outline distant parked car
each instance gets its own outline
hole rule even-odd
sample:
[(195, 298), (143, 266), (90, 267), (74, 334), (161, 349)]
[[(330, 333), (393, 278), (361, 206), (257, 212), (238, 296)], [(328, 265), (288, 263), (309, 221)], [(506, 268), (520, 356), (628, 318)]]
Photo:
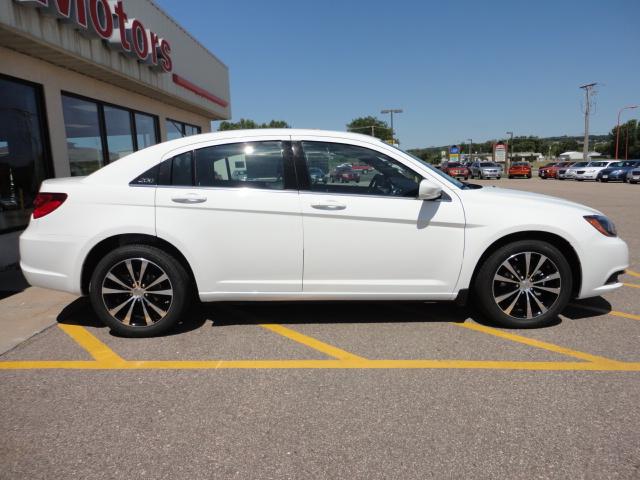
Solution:
[(328, 181), (327, 176), (322, 169), (314, 167), (310, 167), (309, 169), (309, 173), (310, 179), (312, 184), (318, 184), (320, 183), (327, 184)]
[(595, 181), (607, 182), (612, 181), (618, 181), (627, 182), (627, 172), (636, 168), (640, 168), (640, 160), (626, 160), (624, 161), (618, 161), (612, 163), (606, 168), (599, 171)]
[(343, 166), (337, 166), (330, 176), (330, 182), (336, 182), (347, 183), (351, 182), (360, 183), (360, 174), (354, 171), (351, 166)]
[(457, 178), (464, 178), (464, 181), (468, 179), (470, 175), (470, 171), (467, 167), (460, 163), (456, 162), (448, 162), (442, 166), (442, 171), (452, 177)]
[(243, 169), (238, 169), (240, 170), (235, 170), (231, 173), (231, 177), (233, 180), (240, 181), (247, 181), (247, 170)]
[(365, 175), (372, 171), (374, 169), (368, 165), (355, 165), (351, 168), (358, 173)]
[(474, 162), (470, 169), (471, 174), (471, 178), (478, 178), (483, 179), (490, 178), (501, 179), (501, 169), (499, 165), (493, 162)]
[(611, 164), (616, 162), (613, 161), (590, 161), (585, 167), (577, 169), (575, 179), (578, 181), (589, 180), (593, 180), (595, 181), (600, 171), (608, 167)]
[(635, 184), (640, 182), (640, 165), (639, 167), (628, 170), (626, 178), (627, 182), (632, 183), (630, 184)]
[(569, 167), (573, 162), (555, 162), (557, 163), (552, 163), (540, 168), (538, 172), (539, 177), (544, 179), (551, 178), (557, 178), (557, 173), (559, 169)]
[(589, 162), (575, 162), (570, 165), (566, 167), (562, 167), (558, 169), (556, 176), (557, 180), (575, 179), (576, 173), (577, 170), (588, 165)]
[(508, 171), (508, 178), (513, 178), (517, 176), (528, 178), (532, 178), (532, 171), (529, 162), (514, 162), (510, 167)]

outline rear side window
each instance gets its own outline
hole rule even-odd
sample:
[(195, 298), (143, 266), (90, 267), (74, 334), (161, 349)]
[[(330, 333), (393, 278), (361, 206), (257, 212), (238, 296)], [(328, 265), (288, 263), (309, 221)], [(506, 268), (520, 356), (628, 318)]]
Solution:
[(195, 151), (196, 175), (196, 186), (207, 187), (221, 187), (240, 188), (244, 187), (281, 190), (285, 188), (285, 166), (282, 141), (263, 141), (220, 145), (202, 148)]
[(190, 151), (173, 157), (171, 172), (171, 185), (176, 186), (193, 186), (193, 152)]

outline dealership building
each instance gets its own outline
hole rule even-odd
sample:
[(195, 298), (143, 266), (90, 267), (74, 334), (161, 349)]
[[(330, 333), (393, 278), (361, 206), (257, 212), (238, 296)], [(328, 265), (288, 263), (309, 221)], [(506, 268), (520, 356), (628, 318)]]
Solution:
[(230, 96), (228, 67), (150, 0), (0, 0), (0, 279), (17, 269), (17, 238), (28, 223), (34, 197), (44, 178), (86, 175), (132, 152), (162, 141), (209, 131), (211, 120), (230, 119)]

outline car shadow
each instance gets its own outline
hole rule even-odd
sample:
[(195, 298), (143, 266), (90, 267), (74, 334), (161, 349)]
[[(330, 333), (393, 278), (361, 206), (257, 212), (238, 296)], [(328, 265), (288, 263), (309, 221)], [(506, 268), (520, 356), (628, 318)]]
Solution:
[[(174, 329), (162, 336), (178, 335), (201, 328), (209, 321), (214, 328), (236, 325), (281, 324), (312, 324), (363, 323), (373, 324), (397, 322), (402, 323), (463, 323), (470, 318), (483, 325), (500, 328), (496, 323), (484, 317), (472, 306), (464, 307), (451, 302), (395, 301), (348, 301), (343, 302), (331, 301), (315, 302), (311, 301), (299, 302), (219, 302), (206, 304), (196, 301), (182, 320)], [(57, 323), (97, 328), (106, 328), (93, 311), (88, 298), (82, 296), (66, 306), (57, 317)], [(612, 311), (611, 304), (601, 297), (585, 300), (575, 301), (562, 312), (562, 316), (570, 321), (602, 315)], [(550, 328), (563, 322), (558, 316), (554, 321), (542, 328)], [(594, 313), (593, 308), (600, 310)], [(119, 336), (112, 332), (111, 336)]]

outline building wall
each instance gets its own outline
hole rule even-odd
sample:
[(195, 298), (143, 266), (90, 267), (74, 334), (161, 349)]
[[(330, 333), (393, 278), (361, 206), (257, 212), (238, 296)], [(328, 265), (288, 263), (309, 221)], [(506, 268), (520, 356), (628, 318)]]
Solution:
[(60, 177), (70, 176), (70, 171), (61, 96), (63, 90), (72, 93), (156, 115), (159, 117), (161, 140), (166, 141), (165, 119), (169, 118), (202, 127), (202, 133), (210, 131), (210, 121), (208, 117), (192, 113), (146, 96), (132, 92), (41, 60), (0, 46), (0, 73), (37, 83), (43, 86), (48, 129), (55, 176)]

